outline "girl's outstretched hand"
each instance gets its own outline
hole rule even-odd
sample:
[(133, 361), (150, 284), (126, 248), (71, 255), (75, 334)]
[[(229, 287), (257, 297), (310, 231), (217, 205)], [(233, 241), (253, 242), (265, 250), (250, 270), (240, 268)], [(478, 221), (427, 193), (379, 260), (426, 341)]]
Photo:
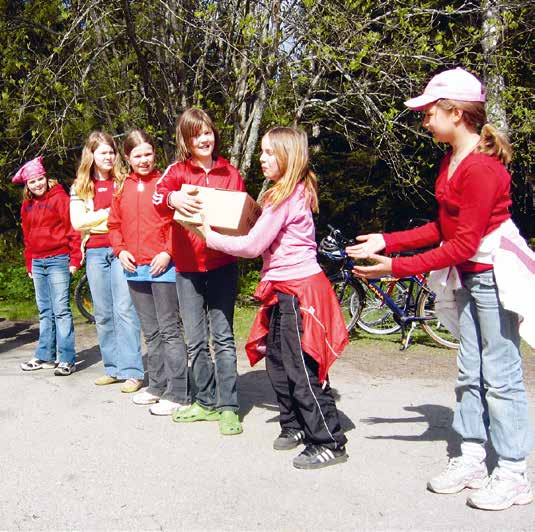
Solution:
[(136, 267), (135, 263), (136, 263), (134, 256), (126, 250), (120, 252), (118, 257), (124, 270), (132, 273), (136, 271)]
[(382, 234), (374, 234), (360, 235), (356, 237), (356, 240), (363, 243), (347, 247), (346, 250), (347, 254), (353, 259), (360, 259), (371, 258), (371, 255), (383, 250), (386, 246), (384, 238)]
[(167, 252), (163, 251), (154, 256), (150, 264), (150, 274), (153, 276), (157, 276), (163, 273), (167, 268), (171, 259), (171, 257)]
[(194, 194), (188, 193), (184, 191), (174, 191), (171, 195), (169, 199), (170, 204), (183, 215), (187, 216), (191, 216), (201, 211), (203, 206), (202, 201)]
[(392, 274), (392, 258), (372, 253), (366, 258), (376, 261), (376, 264), (369, 266), (365, 266), (355, 265), (352, 271), (355, 276), (370, 278), (377, 278)]
[(75, 275), (74, 274), (77, 270), (78, 268), (75, 266), (69, 266), (69, 271), (71, 275)]

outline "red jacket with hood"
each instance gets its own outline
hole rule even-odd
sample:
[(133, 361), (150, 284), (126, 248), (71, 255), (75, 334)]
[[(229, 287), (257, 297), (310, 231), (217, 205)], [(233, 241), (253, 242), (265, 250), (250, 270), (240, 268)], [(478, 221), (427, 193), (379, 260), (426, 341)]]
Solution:
[(155, 191), (156, 184), (161, 175), (159, 171), (155, 170), (147, 176), (142, 176), (132, 173), (127, 177), (121, 195), (114, 195), (108, 220), (109, 237), (115, 255), (118, 256), (121, 251), (128, 250), (134, 257), (137, 265), (149, 265), (156, 254), (164, 251), (172, 255), (171, 227), (172, 213), (168, 212), (163, 216), (156, 211), (152, 203), (152, 197)]
[[(169, 197), (172, 192), (180, 190), (183, 183), (228, 190), (245, 191), (245, 186), (242, 178), (238, 170), (223, 158), (219, 157), (214, 163), (210, 171), (206, 173), (204, 169), (192, 163), (190, 159), (170, 165), (164, 173), (157, 185), (153, 200), (156, 209), (163, 215), (173, 214), (174, 210), (169, 204)], [(172, 225), (173, 241), (173, 259), (177, 272), (201, 272), (213, 270), (227, 265), (236, 262), (236, 258), (221, 252), (207, 248), (205, 241), (174, 221)]]
[(44, 258), (68, 253), (70, 257), (69, 265), (79, 268), (81, 263), (81, 234), (73, 229), (70, 220), (70, 199), (61, 185), (57, 184), (41, 196), (28, 200), (23, 201), (21, 209), (22, 228), (25, 248), (24, 253), (27, 271), (31, 272), (32, 259)]

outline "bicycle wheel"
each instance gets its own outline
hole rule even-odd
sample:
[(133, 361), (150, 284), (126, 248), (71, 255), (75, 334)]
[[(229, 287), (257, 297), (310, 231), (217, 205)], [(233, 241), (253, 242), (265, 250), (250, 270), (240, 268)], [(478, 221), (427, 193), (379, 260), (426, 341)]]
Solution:
[(74, 294), (75, 298), (76, 305), (81, 314), (85, 317), (88, 321), (93, 323), (95, 321), (93, 313), (93, 304), (88, 282), (87, 276), (85, 273), (80, 279), (76, 285)]
[[(370, 289), (365, 287), (365, 295), (363, 308), (356, 324), (365, 331), (372, 334), (383, 335), (391, 334), (399, 331), (401, 327), (399, 323), (395, 321), (393, 311)], [(399, 306), (403, 308), (406, 295), (407, 289), (403, 284), (398, 281), (381, 281), (374, 283)]]
[(346, 280), (340, 272), (329, 277), (342, 311), (347, 331), (351, 331), (355, 325), (359, 317), (364, 297), (364, 291), (360, 283), (353, 278)]
[(418, 296), (417, 311), (417, 316), (429, 317), (429, 319), (423, 320), (420, 322), (424, 330), (434, 341), (442, 346), (453, 349), (457, 349), (459, 345), (458, 341), (440, 321), (435, 317), (434, 304), (435, 297), (434, 294), (423, 289)]

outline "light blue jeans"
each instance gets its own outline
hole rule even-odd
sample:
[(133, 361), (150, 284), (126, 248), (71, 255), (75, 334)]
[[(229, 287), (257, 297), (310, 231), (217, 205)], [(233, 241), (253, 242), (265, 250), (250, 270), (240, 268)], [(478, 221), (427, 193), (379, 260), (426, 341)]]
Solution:
[(35, 290), (36, 303), (39, 311), (39, 339), (35, 354), (36, 358), (45, 361), (56, 362), (56, 347), (59, 353), (58, 362), (66, 362), (72, 365), (75, 361), (75, 340), (73, 320), (70, 305), (70, 287), (69, 254), (63, 254), (50, 257), (32, 260), (32, 277)]
[(518, 316), (502, 307), (498, 296), (493, 270), (476, 274), (462, 274), (463, 288), (456, 292), (461, 334), (458, 364), (459, 373), (456, 388), (457, 404), (452, 427), (465, 441), (486, 442), (488, 428), (492, 444), (499, 458), (515, 461), (525, 459), (529, 453), (531, 442), (526, 392), (523, 381)]
[(134, 378), (142, 380), (144, 376), (144, 372), (142, 359), (139, 320), (131, 299), (126, 279), (119, 259), (114, 256), (111, 246), (101, 248), (90, 248), (86, 250), (86, 271), (92, 298), (97, 331), (101, 353), (106, 375), (122, 379)]

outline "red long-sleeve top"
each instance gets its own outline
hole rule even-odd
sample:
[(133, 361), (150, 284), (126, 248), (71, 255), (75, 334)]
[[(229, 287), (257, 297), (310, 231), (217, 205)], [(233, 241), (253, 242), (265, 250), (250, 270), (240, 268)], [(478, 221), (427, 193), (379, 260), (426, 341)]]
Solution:
[(27, 271), (31, 272), (32, 259), (44, 258), (68, 253), (70, 257), (69, 265), (79, 268), (81, 261), (81, 237), (80, 232), (74, 230), (70, 221), (70, 199), (61, 185), (57, 184), (41, 196), (30, 200), (24, 200), (21, 209), (22, 226), (24, 242), (24, 254)]
[(478, 272), (491, 269), (491, 265), (470, 261), (479, 247), (482, 238), (498, 227), (501, 223), (510, 218), (509, 208), (512, 203), (510, 193), (511, 176), (502, 163), (495, 158), (484, 154), (473, 153), (464, 158), (449, 180), (447, 175), (451, 154), (447, 154), (441, 163), (435, 186), (435, 194), (439, 209), (438, 216), (435, 221), (411, 230), (385, 234), (386, 252), (391, 253), (443, 243), (440, 247), (412, 256), (394, 258), (392, 264), (393, 275), (401, 277), (454, 266), (465, 272)]

